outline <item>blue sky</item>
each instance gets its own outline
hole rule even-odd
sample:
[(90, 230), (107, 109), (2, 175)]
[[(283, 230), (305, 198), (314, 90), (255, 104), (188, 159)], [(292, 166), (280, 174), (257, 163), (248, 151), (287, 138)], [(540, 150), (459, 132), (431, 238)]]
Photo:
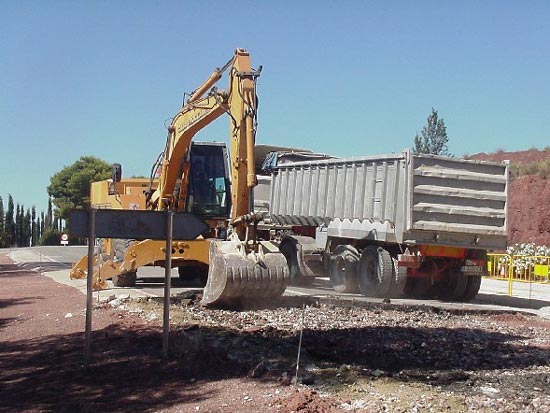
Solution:
[[(260, 104), (257, 143), (302, 147), (343, 157), (397, 152), (412, 146), (413, 136), (422, 129), (433, 106), (447, 124), (450, 151), (458, 156), (501, 149), (516, 150), (550, 146), (550, 2), (546, 1), (296, 1), (21, 1), (1, 0), (0, 5), (0, 134), (2, 161), (0, 165), (0, 195), (6, 200), (9, 193), (26, 207), (46, 208), (48, 178), (83, 155), (93, 155), (110, 162), (122, 163), (124, 176), (146, 175), (165, 143), (165, 122), (180, 109), (183, 93), (195, 89), (216, 67), (224, 64), (238, 47), (249, 50), (254, 66), (264, 66), (258, 85)], [(199, 134), (197, 140), (227, 140), (230, 120), (222, 118)]]

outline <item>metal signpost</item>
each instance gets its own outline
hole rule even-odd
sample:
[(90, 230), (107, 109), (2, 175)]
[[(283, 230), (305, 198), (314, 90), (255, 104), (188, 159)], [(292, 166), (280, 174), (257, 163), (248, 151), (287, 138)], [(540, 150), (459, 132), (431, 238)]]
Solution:
[(84, 369), (88, 369), (90, 360), (91, 348), (92, 306), (92, 287), (95, 238), (151, 239), (166, 240), (166, 249), (165, 272), (162, 353), (164, 357), (168, 357), (169, 319), (171, 272), (171, 260), (172, 240), (192, 240), (209, 229), (208, 225), (191, 213), (176, 213), (172, 211), (150, 211), (128, 210), (92, 209), (87, 210), (77, 210), (71, 211), (69, 219), (72, 236), (88, 237), (88, 267), (86, 317), (84, 356)]

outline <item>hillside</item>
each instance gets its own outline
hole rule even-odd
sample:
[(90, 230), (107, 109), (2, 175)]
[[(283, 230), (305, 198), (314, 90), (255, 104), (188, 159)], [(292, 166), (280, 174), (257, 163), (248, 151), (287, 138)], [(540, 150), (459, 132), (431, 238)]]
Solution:
[(509, 235), (508, 244), (523, 243), (531, 242), (540, 245), (550, 246), (550, 181), (548, 171), (548, 165), (550, 165), (550, 150), (541, 150), (532, 149), (524, 151), (510, 152), (499, 151), (493, 154), (479, 153), (466, 157), (470, 159), (496, 161), (510, 160), (511, 165), (512, 177), (509, 188), (508, 219), (508, 231)]

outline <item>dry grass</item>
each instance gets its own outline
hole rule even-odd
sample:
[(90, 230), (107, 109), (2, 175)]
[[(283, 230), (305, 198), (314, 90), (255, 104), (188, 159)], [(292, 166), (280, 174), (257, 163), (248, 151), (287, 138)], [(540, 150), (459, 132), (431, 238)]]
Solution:
[(510, 165), (510, 177), (513, 179), (528, 175), (538, 175), (544, 179), (550, 179), (550, 158), (542, 161), (525, 164), (514, 164)]

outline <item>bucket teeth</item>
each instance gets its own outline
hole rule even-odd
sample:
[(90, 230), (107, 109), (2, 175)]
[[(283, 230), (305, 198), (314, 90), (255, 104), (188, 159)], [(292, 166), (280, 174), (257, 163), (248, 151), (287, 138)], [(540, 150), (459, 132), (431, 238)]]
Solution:
[(201, 304), (214, 306), (227, 305), (231, 306), (245, 302), (278, 297), (284, 293), (289, 281), (289, 273), (286, 260), (281, 253), (267, 253), (258, 260), (252, 259), (244, 255), (236, 248), (232, 248), (230, 241), (213, 241), (210, 246), (210, 264), (207, 284), (205, 288)]

